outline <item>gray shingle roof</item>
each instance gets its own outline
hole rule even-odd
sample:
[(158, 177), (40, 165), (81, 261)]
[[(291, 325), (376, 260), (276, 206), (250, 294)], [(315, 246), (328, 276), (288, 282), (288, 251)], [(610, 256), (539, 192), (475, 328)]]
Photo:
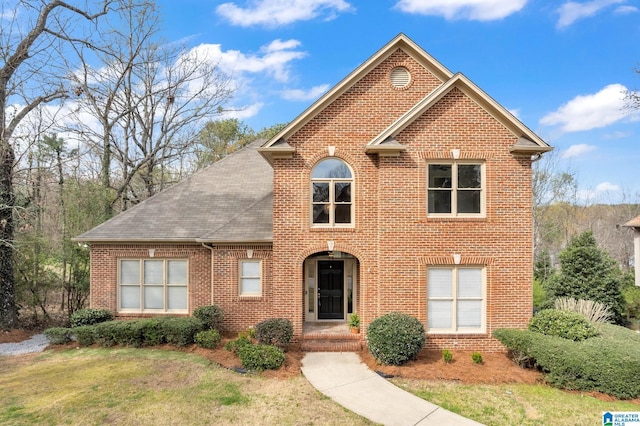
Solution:
[(261, 139), (213, 164), (197, 173), (79, 236), (74, 240), (92, 242), (142, 242), (149, 241), (178, 242), (271, 242), (273, 237), (273, 194), (272, 190), (273, 172), (268, 162), (255, 150), (265, 142)]

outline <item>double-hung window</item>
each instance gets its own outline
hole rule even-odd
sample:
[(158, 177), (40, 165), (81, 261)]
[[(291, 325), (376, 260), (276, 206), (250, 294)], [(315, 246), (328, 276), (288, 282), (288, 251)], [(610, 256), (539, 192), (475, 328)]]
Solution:
[(479, 333), (485, 331), (485, 272), (483, 267), (430, 267), (427, 271), (427, 331), (432, 332), (459, 333)]
[(314, 168), (311, 177), (311, 201), (312, 226), (321, 227), (347, 227), (353, 225), (354, 216), (353, 189), (353, 175), (348, 165), (341, 160), (334, 158), (321, 160)]
[(187, 312), (188, 306), (188, 263), (186, 259), (124, 259), (119, 262), (119, 311), (154, 312)]
[(485, 192), (484, 163), (478, 162), (457, 162), (450, 162), (428, 163), (427, 168), (427, 212), (429, 216), (446, 216), (471, 217), (484, 215)]
[(240, 296), (260, 296), (262, 293), (262, 262), (258, 259), (245, 259), (239, 261), (239, 292)]

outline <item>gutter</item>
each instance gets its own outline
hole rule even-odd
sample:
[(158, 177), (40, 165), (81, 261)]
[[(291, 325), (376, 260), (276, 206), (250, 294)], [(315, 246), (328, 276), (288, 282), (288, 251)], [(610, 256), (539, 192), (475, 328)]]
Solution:
[(213, 305), (214, 303), (214, 292), (213, 279), (214, 275), (213, 260), (213, 247), (203, 242), (202, 246), (210, 250), (210, 277), (211, 295), (210, 304)]

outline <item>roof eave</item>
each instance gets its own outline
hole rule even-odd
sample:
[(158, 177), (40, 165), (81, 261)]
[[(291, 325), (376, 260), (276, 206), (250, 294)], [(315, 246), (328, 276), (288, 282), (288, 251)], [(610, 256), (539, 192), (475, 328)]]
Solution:
[(380, 157), (398, 157), (401, 153), (406, 151), (407, 147), (403, 145), (376, 145), (372, 146), (368, 144), (365, 148), (365, 154), (376, 154)]
[(510, 149), (510, 153), (514, 154), (533, 155), (537, 154), (541, 154), (552, 151), (554, 148), (550, 146), (542, 147), (544, 146), (532, 147), (518, 147), (514, 145)]
[(293, 158), (293, 155), (296, 151), (296, 149), (292, 147), (290, 148), (281, 148), (259, 148), (258, 152), (272, 165), (275, 159), (288, 159)]
[(139, 244), (150, 243), (192, 243), (196, 244), (199, 243), (196, 238), (143, 238), (145, 239), (137, 238), (115, 238), (93, 237), (87, 237), (79, 236), (71, 239), (71, 241), (79, 243), (93, 243), (106, 244), (113, 243), (117, 244), (126, 243), (135, 243)]
[(223, 244), (227, 245), (240, 244), (246, 244), (267, 245), (273, 243), (273, 239), (257, 239), (235, 240), (220, 240), (213, 238), (207, 239), (209, 238), (200, 238), (195, 241), (202, 244)]

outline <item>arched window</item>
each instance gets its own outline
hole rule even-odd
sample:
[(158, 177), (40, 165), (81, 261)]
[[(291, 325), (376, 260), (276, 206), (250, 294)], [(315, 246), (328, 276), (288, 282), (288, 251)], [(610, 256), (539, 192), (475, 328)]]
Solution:
[(351, 226), (354, 220), (353, 197), (353, 175), (349, 166), (340, 159), (328, 158), (317, 163), (311, 174), (312, 226)]

